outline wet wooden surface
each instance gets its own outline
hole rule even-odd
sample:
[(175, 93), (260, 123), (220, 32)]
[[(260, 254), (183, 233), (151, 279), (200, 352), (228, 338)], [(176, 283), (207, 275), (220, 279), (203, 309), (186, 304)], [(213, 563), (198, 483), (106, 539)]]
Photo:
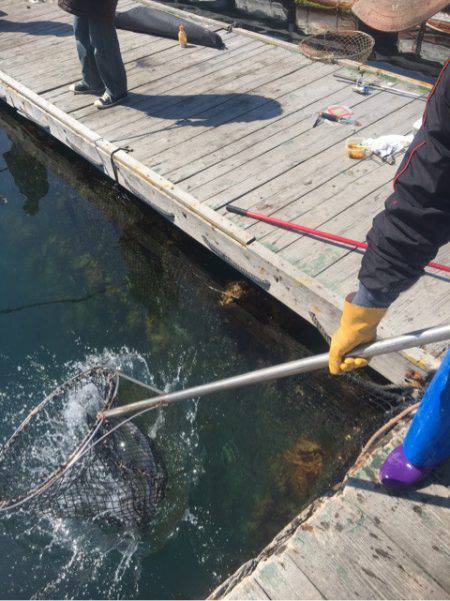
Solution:
[[(270, 44), (263, 37), (225, 30), (219, 23), (206, 26), (217, 31), (227, 45), (225, 51), (191, 45), (182, 50), (174, 40), (122, 31), (119, 36), (129, 83), (129, 96), (124, 104), (102, 112), (94, 108), (92, 96), (74, 96), (67, 88), (79, 79), (79, 67), (71, 27), (72, 18), (52, 2), (29, 4), (15, 0), (2, 0), (0, 22), (0, 71), (37, 95), (50, 113), (47, 120), (52, 133), (91, 161), (98, 139), (110, 143), (109, 148), (127, 147), (126, 151), (150, 176), (149, 192), (122, 168), (119, 181), (192, 235), (177, 212), (153, 202), (155, 195), (170, 187), (175, 197), (182, 197), (184, 203), (196, 203), (194, 214), (200, 218), (194, 237), (306, 319), (313, 320), (312, 314), (329, 334), (335, 329), (344, 297), (356, 287), (361, 254), (357, 249), (335, 245), (266, 225), (226, 212), (229, 203), (363, 241), (391, 188), (396, 167), (371, 159), (356, 161), (346, 157), (344, 148), (347, 138), (409, 133), (424, 109), (424, 101), (377, 90), (365, 98), (352, 91), (352, 86), (334, 77), (348, 71), (338, 65), (311, 62), (295, 50)], [(395, 303), (379, 330), (382, 336), (450, 322), (449, 277), (428, 269), (426, 275)], [(392, 380), (400, 382), (409, 370), (433, 365), (433, 355), (439, 356), (445, 345), (435, 345), (426, 352), (412, 351), (400, 356), (377, 358), (372, 366)], [(324, 124), (312, 128), (318, 113), (333, 103), (350, 107), (360, 125)], [(220, 230), (241, 231), (244, 248), (213, 239), (210, 215), (215, 214)], [(92, 135), (88, 142), (73, 137), (73, 126), (60, 126), (51, 109), (54, 105), (60, 110)], [(442, 248), (437, 259), (450, 264), (450, 245)], [(119, 0), (119, 11), (137, 5), (131, 0)], [(4, 92), (5, 100), (15, 105), (14, 94)], [(166, 183), (155, 187), (152, 173)], [(36, 120), (32, 109), (21, 108), (22, 112)]]
[(384, 441), (359, 470), (350, 475), (344, 490), (320, 502), (314, 512), (298, 526), (286, 540), (274, 545), (253, 564), (254, 569), (245, 576), (243, 570), (229, 579), (213, 594), (213, 598), (242, 599), (448, 599), (450, 592), (450, 499), (448, 486), (450, 481), (450, 462), (445, 464), (416, 489), (400, 495), (389, 494), (378, 482), (378, 469), (389, 451), (402, 440), (406, 427), (400, 427)]

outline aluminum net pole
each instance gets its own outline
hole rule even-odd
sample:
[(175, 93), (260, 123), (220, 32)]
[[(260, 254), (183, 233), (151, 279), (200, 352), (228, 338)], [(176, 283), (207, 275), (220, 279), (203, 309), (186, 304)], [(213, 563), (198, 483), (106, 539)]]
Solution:
[[(101, 414), (105, 419), (142, 410), (165, 406), (191, 398), (195, 398), (221, 391), (233, 389), (271, 380), (302, 374), (327, 367), (329, 356), (328, 352), (318, 355), (269, 367), (179, 391), (164, 394), (105, 411)], [(432, 343), (450, 339), (450, 325), (446, 325), (422, 330), (391, 338), (377, 341), (371, 344), (357, 348), (347, 356), (355, 356), (370, 359), (379, 355), (396, 352)]]

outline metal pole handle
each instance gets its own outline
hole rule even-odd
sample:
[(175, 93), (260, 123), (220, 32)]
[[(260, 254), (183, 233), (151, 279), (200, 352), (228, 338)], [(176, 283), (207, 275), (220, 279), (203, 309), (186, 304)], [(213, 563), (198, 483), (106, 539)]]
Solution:
[[(165, 406), (191, 398), (199, 397), (216, 392), (232, 389), (270, 380), (296, 375), (327, 367), (329, 356), (328, 352), (318, 355), (285, 363), (235, 376), (183, 390), (170, 393), (166, 393), (147, 399), (105, 411), (101, 415), (106, 418), (113, 417), (142, 410)], [(378, 355), (395, 352), (431, 343), (450, 339), (450, 325), (446, 325), (422, 330), (391, 338), (378, 341), (358, 348), (348, 355), (369, 359)]]

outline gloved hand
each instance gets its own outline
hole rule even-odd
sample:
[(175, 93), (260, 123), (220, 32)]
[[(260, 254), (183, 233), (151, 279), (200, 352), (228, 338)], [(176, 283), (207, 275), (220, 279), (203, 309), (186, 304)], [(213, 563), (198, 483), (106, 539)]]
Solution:
[(353, 369), (367, 365), (368, 361), (363, 358), (350, 358), (342, 359), (345, 355), (358, 346), (375, 340), (377, 327), (379, 323), (387, 311), (387, 308), (368, 308), (353, 304), (347, 299), (344, 304), (344, 308), (341, 319), (340, 326), (331, 339), (329, 358), (329, 369), (332, 374), (337, 375), (344, 373)]

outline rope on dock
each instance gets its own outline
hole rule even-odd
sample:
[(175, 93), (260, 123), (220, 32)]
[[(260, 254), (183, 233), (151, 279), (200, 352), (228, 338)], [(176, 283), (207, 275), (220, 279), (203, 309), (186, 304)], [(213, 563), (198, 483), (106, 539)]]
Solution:
[(371, 450), (373, 445), (378, 441), (380, 437), (384, 435), (391, 430), (403, 420), (416, 412), (421, 402), (418, 402), (406, 408), (387, 422), (372, 435), (366, 444), (352, 467), (349, 471), (349, 473), (361, 467)]
[(119, 146), (112, 151), (110, 155), (111, 166), (113, 172), (116, 185), (119, 187), (118, 173), (117, 166), (114, 160), (114, 157), (117, 152), (122, 150), (128, 152), (133, 152), (133, 150), (130, 146), (126, 145), (127, 146)]

